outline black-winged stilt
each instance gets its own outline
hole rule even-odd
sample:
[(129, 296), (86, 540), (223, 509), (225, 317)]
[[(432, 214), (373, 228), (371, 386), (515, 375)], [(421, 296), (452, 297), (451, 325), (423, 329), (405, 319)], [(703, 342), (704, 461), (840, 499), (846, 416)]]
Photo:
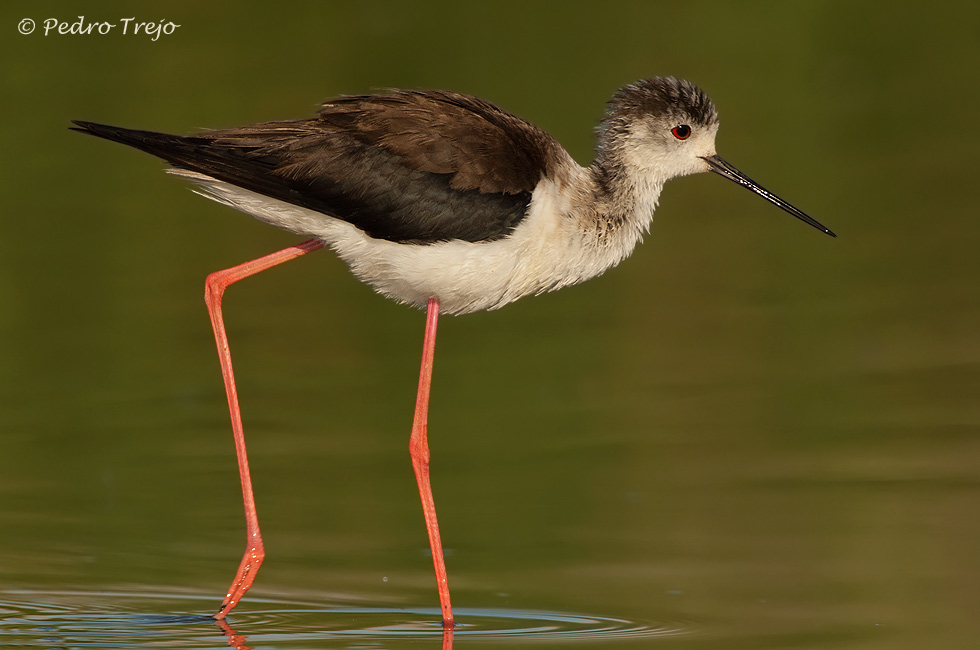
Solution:
[(519, 298), (575, 284), (598, 275), (626, 258), (649, 228), (663, 184), (671, 178), (709, 170), (741, 184), (801, 220), (832, 236), (831, 230), (763, 188), (715, 154), (718, 115), (710, 99), (692, 83), (671, 78), (653, 78), (624, 87), (614, 95), (599, 129), (596, 158), (589, 168), (580, 167), (556, 141), (535, 126), (479, 98), (442, 91), (393, 91), (383, 94), (344, 97), (324, 103), (317, 116), (306, 120), (271, 122), (183, 137), (75, 121), (77, 130), (138, 148), (170, 162), (170, 172), (196, 182), (204, 195), (271, 224), (313, 239), (245, 264), (211, 274), (206, 280), (206, 299), (215, 334), (230, 409), (244, 497), (247, 525), (247, 548), (235, 578), (215, 617), (223, 619), (252, 585), (264, 554), (254, 503), (232, 366), (221, 310), (222, 293), (232, 283), (323, 246), (333, 249), (359, 278), (387, 297), (427, 309), (423, 354), (410, 449), (432, 551), (444, 624), (453, 625), (449, 590), (430, 483), (426, 423), (438, 315), (440, 311), (457, 314), (498, 308)]

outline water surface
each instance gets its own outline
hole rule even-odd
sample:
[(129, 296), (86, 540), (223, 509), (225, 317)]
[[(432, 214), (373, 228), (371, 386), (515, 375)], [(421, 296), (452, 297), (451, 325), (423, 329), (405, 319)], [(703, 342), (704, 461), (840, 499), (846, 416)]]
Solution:
[[(268, 561), (225, 631), (210, 621), (244, 549), (240, 488), (213, 340), (201, 297), (206, 274), (294, 243), (296, 239), (194, 195), (150, 157), (66, 131), (70, 118), (179, 132), (310, 114), (322, 98), (387, 86), (452, 88), (485, 96), (550, 130), (583, 164), (590, 159), (593, 127), (614, 88), (643, 76), (674, 73), (704, 85), (722, 112), (719, 153), (841, 235), (833, 241), (716, 176), (684, 178), (667, 185), (650, 235), (624, 265), (580, 287), (441, 323), (430, 419), (433, 482), (459, 627), (456, 647), (554, 645), (713, 648), (969, 648), (979, 639), (980, 325), (975, 115), (976, 10), (842, 4), (567, 4), (309, 6), (160, 6), (144, 10), (182, 25), (170, 39), (20, 36), (14, 28), (25, 16), (77, 16), (83, 10), (68, 2), (37, 6), (14, 2), (3, 7), (3, 235), (0, 239), (0, 645), (31, 647), (345, 647), (442, 647), (435, 588), (407, 447), (424, 320), (421, 313), (377, 298), (323, 251), (232, 287), (224, 299)], [(137, 10), (111, 2), (97, 10), (107, 21)]]

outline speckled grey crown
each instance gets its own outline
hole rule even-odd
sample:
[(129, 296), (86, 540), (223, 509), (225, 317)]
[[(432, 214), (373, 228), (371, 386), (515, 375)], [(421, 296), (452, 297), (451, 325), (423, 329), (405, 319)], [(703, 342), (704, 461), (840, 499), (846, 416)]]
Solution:
[(607, 113), (602, 126), (608, 128), (636, 122), (644, 116), (654, 116), (663, 117), (672, 123), (687, 123), (703, 127), (718, 123), (718, 116), (714, 104), (702, 90), (690, 82), (669, 77), (658, 77), (639, 81), (618, 90), (608, 103)]

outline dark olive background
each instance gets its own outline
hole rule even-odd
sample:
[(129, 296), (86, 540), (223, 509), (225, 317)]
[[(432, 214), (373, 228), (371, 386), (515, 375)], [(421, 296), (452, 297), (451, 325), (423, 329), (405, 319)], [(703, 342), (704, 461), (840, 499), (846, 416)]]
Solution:
[[(714, 174), (669, 182), (648, 238), (622, 266), (587, 284), (486, 313), (442, 320), (430, 420), (434, 486), (456, 606), (558, 611), (674, 625), (689, 633), (641, 645), (742, 648), (966, 648), (980, 638), (980, 343), (977, 86), (977, 6), (871, 2), (453, 3), (12, 3), (0, 7), (2, 218), (0, 265), (0, 589), (213, 595), (196, 610), (206, 614), (220, 601), (242, 551), (244, 518), (224, 395), (202, 294), (206, 274), (297, 242), (297, 238), (194, 195), (150, 156), (67, 131), (70, 118), (175, 132), (310, 115), (324, 98), (388, 87), (445, 88), (477, 94), (544, 127), (587, 165), (604, 103), (618, 87), (641, 77), (667, 74), (692, 79), (710, 94), (721, 111), (719, 154), (840, 234), (832, 240)], [(379, 299), (325, 251), (230, 288), (225, 302), (268, 557), (243, 616), (264, 596), (389, 607), (436, 607), (436, 595), (407, 447), (424, 318), (420, 312)], [(73, 21), (174, 21), (172, 35), (42, 35), (44, 18)], [(23, 18), (37, 21), (35, 34), (17, 33)], [(287, 634), (260, 647), (289, 646)], [(596, 638), (597, 648), (627, 643)]]

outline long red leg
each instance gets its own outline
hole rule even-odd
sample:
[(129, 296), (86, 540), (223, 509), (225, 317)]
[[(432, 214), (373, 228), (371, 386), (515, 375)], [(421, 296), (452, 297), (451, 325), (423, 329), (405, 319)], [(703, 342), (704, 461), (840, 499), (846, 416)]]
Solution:
[(317, 240), (310, 240), (300, 244), (234, 267), (213, 273), (206, 280), (205, 297), (213, 328), (228, 401), (241, 480), (246, 520), (246, 550), (234, 579), (215, 617), (222, 620), (235, 606), (252, 585), (265, 555), (258, 523), (248, 464), (242, 424), (228, 341), (222, 317), (221, 302), (225, 289), (233, 283), (322, 247), (324, 242)]
[(430, 452), (427, 441), (427, 418), (439, 307), (438, 299), (430, 298), (428, 302), (426, 325), (420, 374), (415, 413), (410, 441), (410, 454), (418, 485), (433, 559), (444, 626), (451, 628), (454, 624), (444, 558), (430, 482), (429, 471)]

